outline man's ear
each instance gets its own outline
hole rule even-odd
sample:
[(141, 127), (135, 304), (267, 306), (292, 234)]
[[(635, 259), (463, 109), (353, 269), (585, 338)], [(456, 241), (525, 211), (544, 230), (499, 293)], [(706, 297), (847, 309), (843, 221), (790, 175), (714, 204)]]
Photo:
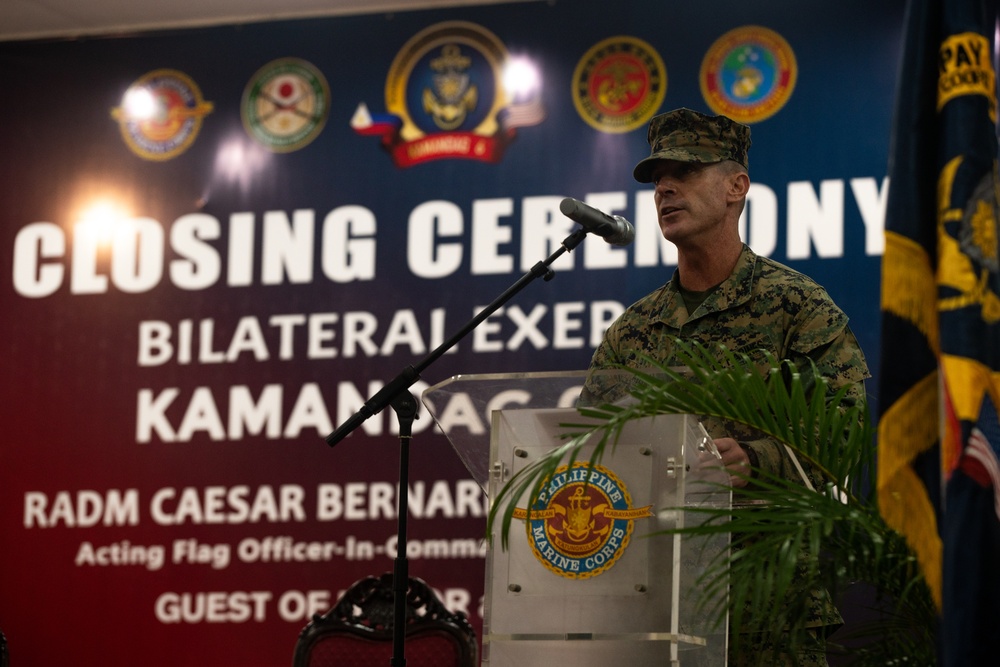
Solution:
[(745, 172), (737, 172), (731, 176), (729, 194), (732, 199), (737, 200), (744, 198), (747, 195), (750, 185), (749, 175)]

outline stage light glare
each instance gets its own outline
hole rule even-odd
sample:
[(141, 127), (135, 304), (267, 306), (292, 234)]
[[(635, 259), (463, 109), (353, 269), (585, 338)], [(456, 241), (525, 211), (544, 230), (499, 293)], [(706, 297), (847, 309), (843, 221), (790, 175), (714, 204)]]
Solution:
[(76, 235), (86, 235), (95, 243), (101, 244), (112, 242), (115, 234), (124, 232), (129, 228), (131, 217), (125, 207), (111, 200), (101, 199), (93, 202), (84, 207), (78, 218), (76, 229)]
[(223, 142), (216, 155), (216, 167), (219, 172), (229, 180), (235, 180), (246, 167), (247, 152), (243, 141), (236, 139)]
[(246, 193), (250, 192), (254, 180), (262, 174), (266, 172), (273, 156), (270, 152), (257, 145), (250, 143), (245, 136), (231, 136), (221, 143), (215, 158), (213, 182), (217, 179), (227, 184), (239, 186), (242, 191)]
[(507, 62), (503, 71), (503, 85), (511, 99), (517, 100), (534, 95), (539, 90), (541, 77), (537, 67), (528, 57), (512, 57)]
[(125, 94), (122, 105), (127, 117), (134, 120), (150, 120), (156, 117), (159, 106), (155, 96), (150, 89), (140, 86), (130, 88)]

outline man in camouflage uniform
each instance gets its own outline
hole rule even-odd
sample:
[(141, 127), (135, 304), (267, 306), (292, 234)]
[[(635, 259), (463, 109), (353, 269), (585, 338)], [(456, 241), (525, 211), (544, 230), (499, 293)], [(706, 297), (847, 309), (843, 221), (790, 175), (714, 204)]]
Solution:
[[(848, 402), (864, 401), (864, 379), (870, 376), (864, 358), (846, 317), (820, 285), (790, 268), (755, 254), (739, 237), (738, 224), (750, 183), (747, 171), (750, 128), (723, 116), (710, 117), (684, 108), (653, 117), (647, 132), (652, 154), (635, 165), (635, 180), (654, 184), (659, 223), (663, 236), (678, 247), (678, 267), (667, 284), (633, 304), (611, 325), (592, 359), (591, 370), (643, 366), (642, 355), (668, 365), (677, 365), (672, 337), (709, 344), (723, 344), (734, 352), (748, 354), (764, 369), (768, 368), (764, 350), (777, 359), (790, 359), (803, 368), (811, 358), (821, 375), (828, 379), (831, 394), (849, 385)], [(760, 470), (801, 482), (801, 477), (784, 446), (736, 424), (706, 424), (737, 489)], [(821, 638), (823, 627), (841, 623), (841, 617), (825, 592), (815, 592), (809, 623)], [(787, 659), (787, 664), (827, 665), (822, 646)], [(763, 647), (741, 638), (741, 656), (730, 656), (730, 665), (748, 664)]]

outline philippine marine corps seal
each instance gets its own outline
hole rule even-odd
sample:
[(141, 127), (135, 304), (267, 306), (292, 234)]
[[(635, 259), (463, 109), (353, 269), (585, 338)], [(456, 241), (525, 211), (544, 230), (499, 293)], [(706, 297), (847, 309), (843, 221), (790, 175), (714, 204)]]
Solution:
[(596, 576), (612, 567), (623, 554), (629, 543), (635, 519), (653, 516), (650, 506), (633, 509), (627, 487), (613, 472), (601, 465), (590, 466), (589, 462), (580, 461), (558, 468), (529, 512), (518, 507), (512, 516), (526, 520), (527, 538), (535, 556), (550, 571), (567, 578), (584, 579)]
[(572, 95), (578, 114), (591, 126), (605, 133), (624, 133), (645, 125), (660, 107), (666, 94), (667, 82), (666, 68), (659, 54), (647, 43), (635, 37), (618, 36), (603, 40), (591, 48), (577, 64), (572, 81)]
[(245, 88), (241, 106), (241, 116), (247, 133), (266, 148), (274, 152), (292, 152), (305, 146), (318, 136), (325, 124), (330, 106), (330, 91), (327, 81), (318, 69), (309, 62), (295, 58), (283, 58), (268, 63), (255, 73)]
[(794, 53), (784, 38), (774, 31), (758, 26), (744, 26), (726, 33), (711, 46), (701, 65), (700, 78), (702, 93), (709, 107), (716, 113), (743, 123), (751, 123), (769, 118), (787, 102), (793, 91), (797, 77), (797, 65)]
[(122, 136), (129, 148), (137, 155), (147, 160), (164, 161), (180, 155), (193, 143), (200, 129), (204, 116), (213, 111), (213, 104), (204, 100), (198, 86), (187, 76), (179, 71), (168, 69), (160, 69), (148, 73), (137, 80), (126, 90), (120, 106), (111, 110), (111, 117), (118, 122)]
[(412, 37), (397, 54), (390, 67), (385, 86), (386, 114), (370, 114), (367, 105), (361, 102), (351, 121), (352, 128), (359, 134), (381, 136), (383, 146), (392, 156), (397, 166), (406, 167), (431, 160), (461, 158), (490, 162), (499, 161), (506, 146), (515, 137), (515, 127), (538, 124), (545, 116), (536, 92), (519, 100), (505, 89), (502, 70), (509, 60), (506, 48), (494, 34), (476, 24), (460, 21), (449, 21), (430, 26)]

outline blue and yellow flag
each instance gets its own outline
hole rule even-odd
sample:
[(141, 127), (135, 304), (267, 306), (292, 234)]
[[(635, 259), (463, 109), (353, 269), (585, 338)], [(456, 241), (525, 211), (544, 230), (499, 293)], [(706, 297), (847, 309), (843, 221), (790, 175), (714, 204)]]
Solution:
[(880, 510), (888, 523), (905, 535), (914, 549), (941, 613), (941, 655), (945, 666), (994, 664), (995, 625), (1000, 616), (1000, 443), (1000, 251), (998, 244), (997, 103), (994, 40), (997, 6), (993, 0), (909, 0), (890, 155), (885, 252), (882, 267), (882, 363), (879, 392), (880, 405), (878, 482)]

